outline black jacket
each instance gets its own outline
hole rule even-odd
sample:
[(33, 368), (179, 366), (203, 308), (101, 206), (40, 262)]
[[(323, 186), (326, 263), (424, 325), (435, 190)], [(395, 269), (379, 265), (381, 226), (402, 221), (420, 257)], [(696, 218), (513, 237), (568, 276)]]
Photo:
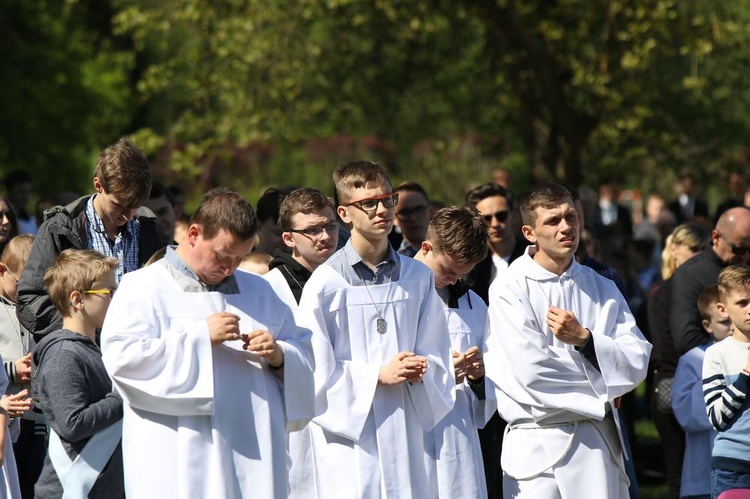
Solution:
[[(37, 342), (47, 334), (61, 328), (62, 323), (61, 316), (52, 303), (44, 288), (43, 277), (47, 269), (51, 266), (62, 251), (70, 248), (87, 249), (86, 218), (86, 204), (92, 196), (85, 196), (64, 207), (56, 206), (45, 211), (45, 219), (36, 236), (27, 263), (18, 282), (17, 315), (20, 323), (32, 333)], [(154, 214), (146, 208), (140, 208), (134, 216), (140, 221), (139, 255), (138, 260), (141, 266), (159, 249), (166, 245), (166, 239), (157, 225)]]
[[(488, 294), (494, 265), (492, 259), (492, 252), (490, 249), (485, 259), (480, 262), (465, 276), (464, 280), (471, 290), (483, 299), (486, 304), (488, 304)], [(531, 243), (522, 236), (517, 235), (515, 246), (508, 262), (511, 263), (517, 258), (523, 255), (527, 248)]]
[(297, 303), (300, 301), (303, 287), (309, 279), (311, 275), (310, 271), (295, 260), (293, 258), (290, 251), (282, 249), (276, 249), (272, 260), (269, 264), (269, 270), (278, 268), (289, 286)]
[(679, 355), (683, 355), (694, 347), (709, 342), (710, 338), (703, 328), (700, 314), (697, 305), (697, 299), (700, 292), (708, 286), (717, 283), (719, 273), (725, 265), (712, 248), (708, 248), (676, 269), (671, 279), (671, 292), (669, 300), (669, 320), (675, 348)]

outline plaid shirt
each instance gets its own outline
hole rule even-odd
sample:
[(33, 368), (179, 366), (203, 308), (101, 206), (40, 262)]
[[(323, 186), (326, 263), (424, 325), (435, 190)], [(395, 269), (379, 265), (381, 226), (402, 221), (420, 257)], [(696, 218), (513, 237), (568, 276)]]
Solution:
[(86, 226), (87, 240), (87, 248), (96, 250), (107, 256), (118, 258), (119, 264), (114, 274), (118, 284), (125, 273), (139, 269), (139, 255), (138, 246), (140, 235), (140, 222), (135, 218), (122, 226), (114, 243), (108, 238), (103, 222), (94, 208), (93, 202), (94, 196), (87, 201), (86, 210), (87, 222)]

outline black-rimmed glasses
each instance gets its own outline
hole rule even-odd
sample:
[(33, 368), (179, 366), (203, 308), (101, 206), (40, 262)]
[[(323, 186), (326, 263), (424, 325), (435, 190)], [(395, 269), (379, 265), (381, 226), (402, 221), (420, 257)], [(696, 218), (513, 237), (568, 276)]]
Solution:
[(329, 235), (333, 234), (338, 230), (339, 226), (338, 222), (332, 221), (323, 226), (314, 226), (303, 229), (288, 229), (286, 232), (297, 233), (307, 236), (311, 238), (320, 238), (325, 230)]
[(399, 195), (398, 193), (391, 193), (380, 196), (354, 201), (344, 205), (346, 207), (355, 205), (366, 212), (371, 212), (376, 210), (379, 203), (382, 203), (385, 208), (388, 209), (394, 208), (398, 203)]
[(717, 231), (718, 235), (723, 239), (730, 249), (733, 254), (737, 256), (742, 256), (750, 252), (750, 247), (737, 246), (728, 241), (724, 235)]
[(428, 210), (428, 206), (424, 205), (419, 205), (412, 208), (406, 208), (399, 210), (396, 214), (397, 218), (401, 220), (405, 220), (412, 216), (419, 216), (424, 214)]
[(492, 214), (483, 215), (484, 220), (490, 225), (494, 217), (499, 223), (503, 223), (507, 221), (510, 215), (510, 212), (506, 210), (502, 210)]

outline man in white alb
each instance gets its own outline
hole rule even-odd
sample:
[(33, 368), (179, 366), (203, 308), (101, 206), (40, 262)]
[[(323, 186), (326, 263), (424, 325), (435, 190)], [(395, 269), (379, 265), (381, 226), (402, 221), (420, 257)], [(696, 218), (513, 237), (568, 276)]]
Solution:
[(285, 498), (289, 495), (285, 431), (301, 430), (313, 415), (313, 382), (310, 331), (296, 327), (291, 311), (262, 277), (234, 270), (252, 249), (258, 224), (252, 208), (241, 196), (222, 188), (208, 192), (191, 220), (185, 239), (175, 248), (170, 247), (162, 260), (125, 276), (109, 308), (101, 333), (104, 363), (124, 401), (123, 436), (122, 442), (126, 495), (139, 498)]
[(498, 410), (509, 426), (504, 439), (502, 464), (504, 497), (579, 499), (585, 497), (627, 498), (628, 486), (616, 414), (619, 397), (632, 390), (645, 378), (651, 346), (642, 336), (625, 301), (613, 282), (578, 264), (573, 257), (579, 241), (580, 224), (570, 193), (562, 186), (555, 184), (538, 184), (520, 199), (523, 234), (534, 246), (511, 264), (502, 279), (496, 280), (490, 288), (490, 323), (489, 354), (497, 357), (487, 364), (487, 374), (498, 386)]

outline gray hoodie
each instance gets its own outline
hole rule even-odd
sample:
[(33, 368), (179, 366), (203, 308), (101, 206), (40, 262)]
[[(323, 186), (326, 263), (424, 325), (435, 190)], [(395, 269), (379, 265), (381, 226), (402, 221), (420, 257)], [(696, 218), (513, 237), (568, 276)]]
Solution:
[[(33, 363), (38, 368), (32, 380), (32, 392), (35, 403), (41, 410), (51, 428), (59, 435), (64, 447), (71, 459), (76, 457), (92, 435), (110, 426), (123, 418), (122, 400), (113, 390), (111, 381), (102, 362), (100, 349), (88, 337), (62, 329), (49, 334), (40, 341), (33, 354)], [(124, 498), (124, 489), (121, 445), (118, 446), (89, 494), (89, 498)], [(48, 455), (45, 459), (44, 467), (35, 487), (35, 498), (61, 498), (63, 489)]]

